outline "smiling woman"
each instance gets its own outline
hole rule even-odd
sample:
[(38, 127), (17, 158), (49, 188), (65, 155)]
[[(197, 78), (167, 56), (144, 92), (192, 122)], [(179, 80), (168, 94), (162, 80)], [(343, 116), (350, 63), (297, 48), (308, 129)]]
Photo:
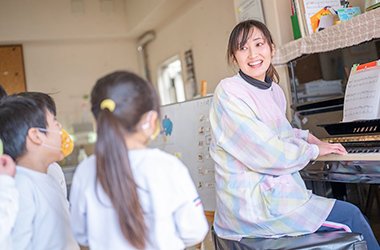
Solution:
[(249, 34), (245, 42), (244, 41), (240, 42), (245, 44), (235, 51), (232, 59), (234, 63), (238, 65), (242, 72), (251, 77), (259, 80), (264, 81), (267, 69), (271, 63), (271, 57), (273, 57), (275, 52), (274, 48), (274, 44), (269, 41), (267, 41), (262, 32), (258, 29), (252, 29)]
[(239, 26), (235, 27), (230, 36), (227, 52), (227, 57), (229, 62), (239, 66), (240, 70), (239, 74), (243, 73), (248, 76), (263, 81), (265, 80), (265, 75), (267, 75), (276, 82), (279, 83), (279, 76), (272, 64), (271, 60), (275, 53), (275, 47), (273, 39), (269, 31), (263, 23), (259, 22), (255, 22), (256, 26), (252, 26), (250, 22), (242, 22)]
[[(271, 62), (275, 52), (273, 40), (267, 27), (259, 21), (248, 20), (238, 24), (231, 33), (227, 52), (229, 61), (239, 66), (239, 73), (235, 76), (223, 79), (216, 88), (210, 110), (210, 117), (212, 141), (210, 147), (210, 154), (215, 162), (216, 200), (216, 209), (214, 228), (217, 235), (224, 238), (238, 240), (244, 237), (268, 237), (295, 236), (330, 230), (328, 221), (362, 234), (366, 240), (370, 249), (378, 249), (378, 245), (366, 220), (358, 208), (346, 202), (337, 201), (312, 194), (306, 187), (300, 175), (299, 171), (305, 167), (310, 160), (315, 159), (320, 155), (326, 155), (331, 153), (348, 154), (342, 145), (322, 142), (306, 130), (293, 129), (285, 115), (286, 101), (283, 91), (272, 79), (278, 80), (278, 75)], [(305, 218), (305, 214), (312, 215)]]

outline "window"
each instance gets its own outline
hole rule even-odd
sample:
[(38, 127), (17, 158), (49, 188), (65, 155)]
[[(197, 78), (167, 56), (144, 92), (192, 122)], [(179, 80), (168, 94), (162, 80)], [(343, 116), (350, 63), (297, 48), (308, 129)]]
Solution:
[(185, 101), (185, 94), (183, 81), (182, 77), (181, 62), (178, 55), (177, 55), (164, 62), (159, 68), (158, 73), (158, 89), (162, 105), (165, 105), (173, 103)]

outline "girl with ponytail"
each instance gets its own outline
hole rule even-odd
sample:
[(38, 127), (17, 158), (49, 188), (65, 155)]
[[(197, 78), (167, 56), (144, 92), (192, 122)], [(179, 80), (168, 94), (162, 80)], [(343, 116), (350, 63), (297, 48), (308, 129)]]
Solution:
[(199, 201), (199, 197), (186, 167), (175, 157), (156, 149), (149, 149), (146, 145), (159, 131), (159, 102), (157, 94), (153, 86), (135, 74), (121, 71), (107, 75), (98, 80), (92, 91), (91, 98), (92, 110), (97, 122), (97, 141), (95, 145), (95, 155), (89, 157), (78, 166), (74, 176), (70, 196), (72, 220), (72, 229), (75, 237), (80, 244), (95, 249), (183, 249), (188, 246), (194, 245), (202, 241), (209, 229), (204, 214), (203, 208)]

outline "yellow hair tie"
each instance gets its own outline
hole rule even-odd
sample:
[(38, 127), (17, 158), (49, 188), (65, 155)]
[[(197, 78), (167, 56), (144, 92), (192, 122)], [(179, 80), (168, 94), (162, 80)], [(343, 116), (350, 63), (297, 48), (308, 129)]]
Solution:
[(106, 108), (110, 110), (112, 113), (114, 110), (116, 105), (114, 101), (110, 99), (106, 99), (102, 101), (100, 105), (101, 110), (104, 110)]

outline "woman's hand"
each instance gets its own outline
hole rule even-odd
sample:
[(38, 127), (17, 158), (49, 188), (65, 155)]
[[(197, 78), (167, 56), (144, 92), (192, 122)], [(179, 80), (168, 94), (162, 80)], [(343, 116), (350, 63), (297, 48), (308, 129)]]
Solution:
[(332, 144), (324, 142), (320, 140), (316, 137), (310, 133), (308, 135), (307, 141), (308, 143), (317, 145), (319, 148), (319, 156), (321, 156), (330, 154), (334, 153), (335, 154), (343, 155), (348, 153), (344, 147), (339, 143), (336, 143)]
[(344, 155), (348, 153), (344, 147), (339, 143), (332, 143), (334, 144), (326, 143), (322, 142), (322, 143), (316, 145), (319, 147), (319, 156), (327, 155), (332, 153), (340, 155)]
[(316, 137), (310, 133), (308, 135), (307, 142), (311, 144), (316, 144), (316, 145), (324, 143), (325, 142), (323, 142)]

